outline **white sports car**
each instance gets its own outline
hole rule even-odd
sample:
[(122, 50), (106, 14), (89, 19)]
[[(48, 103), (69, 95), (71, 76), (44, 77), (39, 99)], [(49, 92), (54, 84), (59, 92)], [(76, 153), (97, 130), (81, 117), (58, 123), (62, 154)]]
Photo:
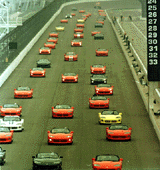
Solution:
[(24, 130), (24, 119), (22, 119), (18, 116), (6, 116), (2, 119), (0, 119), (0, 126), (3, 127), (7, 127), (11, 129), (9, 130), (20, 131)]

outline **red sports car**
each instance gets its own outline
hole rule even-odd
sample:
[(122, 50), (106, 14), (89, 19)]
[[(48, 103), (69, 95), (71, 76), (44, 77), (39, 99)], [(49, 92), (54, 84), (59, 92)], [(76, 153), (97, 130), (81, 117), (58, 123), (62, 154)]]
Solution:
[(52, 118), (73, 118), (74, 107), (72, 107), (68, 105), (60, 105), (58, 104), (54, 107), (52, 107)]
[(91, 75), (92, 74), (105, 74), (106, 70), (106, 66), (105, 66), (101, 64), (97, 64), (90, 66)]
[(0, 143), (12, 143), (13, 139), (13, 134), (14, 130), (11, 130), (7, 127), (0, 127)]
[(48, 34), (50, 35), (48, 36), (53, 37), (58, 37), (59, 33), (57, 32), (52, 32)]
[(79, 27), (75, 28), (74, 27), (74, 32), (81, 32), (82, 33), (83, 32), (83, 28)]
[(58, 38), (54, 37), (49, 37), (47, 40), (47, 42), (53, 42), (57, 44), (58, 40)]
[(22, 114), (22, 106), (17, 105), (19, 104), (13, 103), (15, 104), (5, 104), (2, 106), (0, 106), (0, 112), (1, 116), (21, 116)]
[(117, 124), (115, 125), (116, 124), (109, 126), (111, 127), (106, 127), (106, 139), (111, 140), (131, 140), (131, 134), (132, 128), (122, 124)]
[(52, 42), (48, 42), (44, 43), (44, 46), (47, 47), (54, 49), (55, 49), (56, 43)]
[(50, 131), (48, 131), (48, 144), (72, 144), (73, 142), (73, 134), (74, 132), (69, 130), (69, 129), (65, 127), (66, 128), (55, 128), (55, 127)]
[(32, 98), (33, 96), (33, 89), (32, 89), (28, 87), (22, 87), (20, 86), (16, 89), (14, 89), (14, 98)]
[(99, 15), (104, 16), (105, 16), (107, 15), (103, 12), (99, 12)]
[(110, 154), (104, 154), (100, 155), (97, 155), (96, 158), (92, 158), (92, 166), (93, 170), (122, 170), (122, 166), (123, 158), (119, 158), (119, 156)]
[(68, 52), (64, 54), (64, 60), (67, 61), (77, 61), (78, 59), (78, 54), (77, 54), (74, 52)]
[(104, 12), (104, 10), (98, 10), (98, 12)]
[(95, 21), (98, 23), (102, 23), (104, 26), (104, 21)]
[(85, 13), (85, 10), (79, 10), (79, 13)]
[(71, 42), (71, 46), (74, 47), (74, 46), (78, 46), (82, 47), (82, 41), (78, 39), (73, 39)]
[(105, 49), (101, 49), (100, 48), (96, 49), (96, 56), (108, 56), (108, 54), (109, 50)]
[(87, 17), (88, 19), (89, 15), (87, 14), (83, 14), (82, 16), (83, 18)]
[(109, 97), (108, 100), (106, 97), (102, 96), (95, 96), (95, 95), (91, 98), (89, 98), (89, 108), (109, 108), (109, 99), (110, 101)]
[(84, 34), (80, 32), (76, 32), (75, 34), (74, 32), (74, 38), (84, 38)]
[(76, 16), (76, 14), (75, 13), (71, 13), (72, 16)]
[(76, 24), (76, 26), (80, 28), (80, 27), (83, 28), (84, 28), (84, 24)]
[(85, 17), (81, 18), (85, 21), (87, 20), (87, 17)]
[(39, 54), (51, 54), (51, 48), (47, 47), (43, 47), (39, 48)]
[(78, 83), (78, 74), (72, 73), (66, 73), (62, 74), (62, 83), (67, 82), (73, 82)]
[(47, 70), (40, 67), (39, 67), (37, 68), (30, 69), (30, 77), (45, 77), (46, 71)]
[(60, 22), (63, 23), (68, 23), (68, 19), (61, 19)]
[(99, 85), (95, 86), (95, 91), (96, 95), (113, 95), (113, 87), (115, 87), (108, 84), (97, 84)]
[(93, 36), (96, 34), (100, 34), (102, 32), (97, 30), (96, 31), (92, 31), (91, 34)]

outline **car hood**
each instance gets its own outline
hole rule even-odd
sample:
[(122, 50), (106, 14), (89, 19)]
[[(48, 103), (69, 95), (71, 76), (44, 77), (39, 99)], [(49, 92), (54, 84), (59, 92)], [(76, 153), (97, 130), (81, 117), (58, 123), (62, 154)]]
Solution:
[(104, 117), (108, 119), (106, 120), (110, 119), (113, 120), (111, 119), (116, 119), (116, 117), (122, 117), (119, 115), (100, 115), (100, 117)]
[(89, 102), (93, 102), (97, 104), (106, 102), (110, 102), (107, 100), (92, 100)]
[(50, 62), (48, 61), (39, 61), (36, 63), (41, 64), (50, 64)]
[(50, 135), (55, 136), (51, 138), (60, 139), (66, 139), (67, 138), (68, 139), (67, 135), (68, 136), (73, 136), (73, 134), (65, 134), (61, 133), (53, 134), (50, 133)]
[(109, 87), (96, 87), (96, 91), (98, 89), (101, 91), (107, 91), (105, 90), (111, 91), (109, 90), (113, 88)]
[(102, 162), (96, 161), (95, 160), (94, 164), (99, 164), (101, 167), (106, 168), (117, 168), (113, 165), (121, 164), (119, 162), (105, 161), (100, 161)]
[(27, 94), (33, 91), (14, 91), (17, 93), (23, 94)]
[(105, 69), (106, 68), (95, 67), (90, 68), (98, 71), (99, 70)]
[(2, 112), (13, 113), (21, 111), (21, 108), (2, 108), (1, 110)]
[(7, 136), (8, 138), (9, 136), (6, 135), (12, 135), (12, 133), (8, 132), (10, 133), (5, 133), (1, 132), (0, 135), (1, 139), (2, 138)]
[(94, 77), (96, 78), (91, 77), (91, 79), (98, 80), (108, 79), (106, 78), (108, 77), (102, 77), (104, 78), (100, 77)]
[(51, 158), (47, 159), (48, 158), (44, 159), (35, 158), (34, 161), (35, 164), (42, 165), (57, 165), (61, 163), (61, 160), (57, 159), (49, 159)]
[(67, 113), (71, 111), (73, 111), (73, 109), (53, 109), (53, 112), (60, 113)]
[(110, 130), (107, 132), (113, 132), (113, 133), (118, 135), (119, 134), (124, 134), (126, 132), (132, 132), (129, 130)]
[(31, 71), (31, 72), (35, 73), (39, 74), (37, 73), (42, 73), (46, 71)]

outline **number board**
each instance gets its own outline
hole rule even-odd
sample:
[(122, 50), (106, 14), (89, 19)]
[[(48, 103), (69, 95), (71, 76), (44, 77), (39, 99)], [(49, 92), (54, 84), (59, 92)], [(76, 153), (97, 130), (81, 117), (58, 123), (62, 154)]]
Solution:
[(147, 4), (147, 50), (148, 68), (148, 81), (160, 81), (160, 56), (159, 58), (160, 41), (159, 36), (160, 38), (160, 33), (158, 36), (158, 30), (160, 30), (160, 21), (159, 16), (160, 18), (160, 13), (158, 13), (158, 6), (160, 11), (160, 0), (146, 0)]

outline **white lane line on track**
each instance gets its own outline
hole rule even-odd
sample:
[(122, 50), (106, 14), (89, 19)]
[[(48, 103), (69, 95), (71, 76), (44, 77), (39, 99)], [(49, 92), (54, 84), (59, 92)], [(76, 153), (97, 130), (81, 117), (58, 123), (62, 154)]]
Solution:
[(133, 22), (131, 22), (134, 27), (138, 30), (138, 33), (139, 31), (141, 35), (147, 40), (147, 38), (138, 28)]

